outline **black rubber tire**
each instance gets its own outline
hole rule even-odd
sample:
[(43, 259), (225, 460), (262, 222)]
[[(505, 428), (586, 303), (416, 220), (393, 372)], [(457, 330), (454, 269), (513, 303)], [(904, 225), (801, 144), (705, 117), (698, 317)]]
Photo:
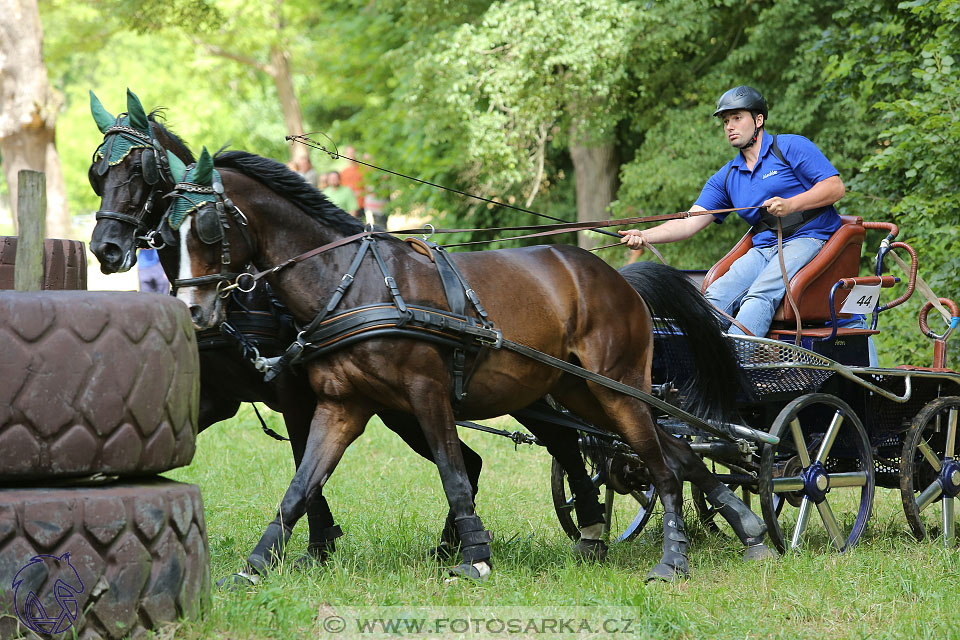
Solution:
[(61, 478), (80, 477), (99, 473), (110, 475), (151, 475), (188, 464), (194, 455), (199, 403), (199, 363), (194, 332), (187, 308), (176, 298), (155, 294), (72, 291), (50, 292), (0, 292), (0, 344), (3, 350), (0, 372), (0, 482), (42, 481), (45, 486)]
[[(64, 239), (44, 239), (44, 273), (43, 290), (87, 290), (87, 269), (84, 242)], [(17, 241), (17, 237), (3, 236), (0, 239), (0, 289), (8, 290), (14, 288), (14, 281)]]
[[(930, 537), (940, 537), (946, 547), (954, 547), (955, 541), (956, 495), (949, 495), (957, 491), (957, 473), (956, 460), (958, 452), (957, 442), (958, 420), (960, 413), (960, 396), (947, 396), (932, 400), (917, 414), (905, 436), (901, 458), (900, 479), (901, 498), (907, 521), (914, 536), (920, 541)], [(945, 465), (955, 472), (945, 474), (943, 470)], [(920, 448), (922, 440), (929, 459)], [(937, 460), (941, 468), (935, 468), (932, 459)], [(950, 489), (950, 493), (944, 494), (944, 485)], [(940, 502), (939, 509), (934, 507), (934, 502)], [(923, 508), (918, 504), (918, 500), (924, 501)], [(926, 499), (925, 492), (931, 496)]]
[[(32, 590), (40, 600), (49, 619), (64, 611), (54, 598), (54, 584), (59, 577), (69, 587), (68, 594), (75, 601), (77, 615), (61, 619), (61, 630), (68, 625), (69, 631), (53, 637), (99, 637), (111, 639), (141, 635), (163, 623), (199, 616), (210, 603), (209, 551), (199, 487), (158, 478), (147, 482), (113, 484), (104, 486), (51, 489), (0, 489), (0, 638), (33, 637), (25, 623), (36, 624), (23, 605)], [(61, 559), (68, 553), (69, 566)], [(30, 563), (35, 556), (46, 556)]]

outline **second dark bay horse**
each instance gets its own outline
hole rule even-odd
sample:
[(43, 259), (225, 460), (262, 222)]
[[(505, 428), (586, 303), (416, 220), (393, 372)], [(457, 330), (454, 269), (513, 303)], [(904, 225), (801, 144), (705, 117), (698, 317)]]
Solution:
[[(454, 425), (455, 418), (483, 419), (521, 410), (548, 394), (576, 415), (619, 436), (643, 459), (664, 502), (664, 552), (647, 577), (671, 580), (688, 573), (687, 540), (681, 512), (683, 478), (696, 482), (752, 549), (763, 549), (763, 522), (712, 475), (684, 441), (659, 430), (646, 403), (498, 346), (494, 334), (649, 393), (653, 322), (646, 304), (620, 275), (600, 259), (577, 248), (562, 245), (454, 254), (451, 258), (466, 286), (482, 305), (473, 304), (479, 320), (450, 314), (448, 292), (432, 259), (384, 233), (363, 234), (361, 225), (278, 163), (240, 151), (218, 155), (217, 170), (205, 151), (196, 166), (181, 171), (181, 200), (167, 212), (165, 234), (180, 241), (180, 298), (187, 304), (198, 329), (216, 326), (223, 320), (222, 284), (249, 262), (261, 272), (301, 326), (305, 353), (319, 356), (302, 363), (316, 402), (304, 457), (271, 524), (247, 560), (255, 571), (280, 553), (311, 497), (327, 482), (347, 446), (361, 434), (370, 416), (385, 410), (413, 415), (418, 421), (435, 459), (464, 558), (453, 573), (478, 578), (490, 571), (490, 538), (475, 512), (473, 494)], [(700, 362), (697, 388), (689, 391), (716, 404), (732, 403), (731, 380), (717, 375), (721, 363)], [(463, 369), (471, 372), (466, 393), (453, 407), (450, 390), (452, 353), (458, 341), (471, 347)], [(218, 194), (221, 187), (232, 203), (216, 197), (198, 202), (197, 194)], [(452, 340), (443, 328), (462, 327)], [(310, 252), (309, 259), (288, 262)], [(471, 331), (485, 338), (471, 341)]]

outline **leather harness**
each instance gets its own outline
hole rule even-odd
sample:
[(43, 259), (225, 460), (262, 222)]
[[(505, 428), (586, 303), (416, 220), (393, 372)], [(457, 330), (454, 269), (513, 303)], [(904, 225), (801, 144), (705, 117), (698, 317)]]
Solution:
[[(453, 348), (451, 395), (455, 410), (466, 394), (468, 377), (465, 373), (466, 354), (480, 352), (485, 348), (507, 349), (541, 363), (640, 400), (699, 429), (732, 442), (742, 439), (776, 444), (780, 438), (741, 425), (709, 423), (651, 394), (525, 345), (506, 339), (490, 320), (478, 297), (444, 250), (433, 243), (423, 242), (431, 250), (450, 310), (435, 309), (419, 305), (408, 305), (404, 300), (377, 247), (377, 236), (387, 232), (370, 229), (362, 233), (342, 238), (290, 259), (270, 269), (251, 275), (251, 287), (262, 277), (325, 251), (360, 240), (360, 247), (327, 304), (307, 326), (299, 331), (295, 340), (280, 357), (258, 358), (254, 365), (265, 374), (268, 383), (290, 365), (310, 360), (359, 341), (376, 337), (401, 336), (430, 341)], [(356, 274), (368, 251), (373, 256), (393, 301), (368, 304), (332, 315), (355, 279)], [(209, 283), (215, 279), (226, 283), (227, 275), (216, 275), (175, 281), (175, 286), (192, 286)], [(476, 317), (465, 314), (468, 301)], [(217, 192), (218, 200), (224, 200), (223, 192)], [(231, 214), (236, 207), (228, 203)], [(227, 293), (235, 284), (222, 290)]]

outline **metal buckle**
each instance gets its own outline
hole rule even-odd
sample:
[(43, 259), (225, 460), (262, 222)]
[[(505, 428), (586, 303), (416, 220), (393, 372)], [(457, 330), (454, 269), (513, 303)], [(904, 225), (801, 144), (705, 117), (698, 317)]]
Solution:
[(221, 299), (225, 299), (230, 296), (232, 290), (238, 286), (235, 284), (228, 284), (228, 280), (221, 280), (217, 283), (216, 290), (217, 296)]
[[(234, 284), (238, 290), (244, 293), (248, 293), (254, 290), (256, 285), (257, 279), (253, 274), (247, 273), (241, 273), (236, 279)], [(244, 288), (241, 283), (241, 278), (245, 276), (250, 277), (250, 284), (249, 288)]]

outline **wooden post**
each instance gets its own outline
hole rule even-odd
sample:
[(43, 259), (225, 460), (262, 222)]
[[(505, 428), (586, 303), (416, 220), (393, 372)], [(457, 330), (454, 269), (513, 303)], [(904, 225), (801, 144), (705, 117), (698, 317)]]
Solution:
[(43, 289), (44, 273), (44, 247), (46, 204), (45, 173), (29, 170), (20, 170), (18, 174), (18, 192), (17, 215), (19, 231), (14, 274), (14, 288), (18, 291), (39, 291)]

